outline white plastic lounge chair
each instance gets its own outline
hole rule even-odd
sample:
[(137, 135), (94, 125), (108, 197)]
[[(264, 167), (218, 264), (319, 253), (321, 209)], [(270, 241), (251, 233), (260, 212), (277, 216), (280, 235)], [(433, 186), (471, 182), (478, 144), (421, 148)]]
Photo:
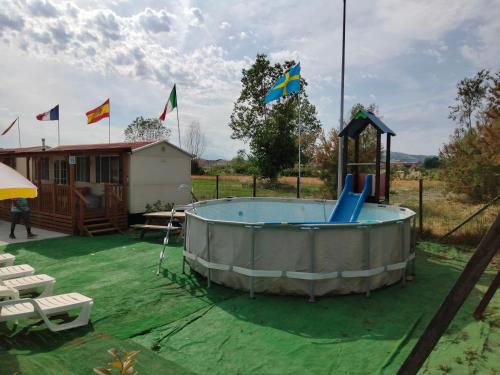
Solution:
[(16, 265), (4, 267), (0, 267), (0, 280), (5, 280), (26, 276), (32, 275), (35, 273), (35, 269), (29, 265), (27, 264), (22, 264), (20, 265)]
[(4, 254), (0, 254), (0, 267), (11, 266), (13, 265), (16, 257), (14, 255), (7, 253), (2, 253)]
[[(0, 302), (0, 322), (4, 322), (26, 318), (41, 318), (50, 330), (55, 332), (87, 325), (89, 321), (93, 300), (90, 298), (77, 293), (64, 294), (41, 298), (32, 299), (28, 298), (9, 300)], [(81, 309), (77, 318), (70, 322), (57, 324), (49, 320), (49, 316), (68, 312), (74, 309)], [(8, 288), (4, 286), (0, 286), (0, 296), (2, 293), (2, 289), (10, 289), (3, 294), (14, 294), (18, 291), (12, 288)]]
[(16, 289), (21, 295), (28, 292), (33, 291), (37, 289), (43, 288), (40, 294), (37, 298), (46, 297), (52, 295), (55, 282), (55, 278), (45, 274), (40, 274), (38, 275), (34, 275), (17, 278), (10, 279), (6, 280), (0, 280), (0, 286), (4, 286)]

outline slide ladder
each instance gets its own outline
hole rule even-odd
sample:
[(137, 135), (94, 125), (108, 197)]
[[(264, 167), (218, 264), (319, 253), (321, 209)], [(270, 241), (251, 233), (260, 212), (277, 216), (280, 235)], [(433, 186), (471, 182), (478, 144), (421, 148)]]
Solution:
[(354, 193), (352, 190), (352, 175), (348, 174), (346, 177), (344, 187), (342, 192), (328, 220), (331, 223), (351, 223), (356, 222), (365, 201), (372, 189), (372, 175), (367, 175), (365, 179), (363, 189), (361, 193)]

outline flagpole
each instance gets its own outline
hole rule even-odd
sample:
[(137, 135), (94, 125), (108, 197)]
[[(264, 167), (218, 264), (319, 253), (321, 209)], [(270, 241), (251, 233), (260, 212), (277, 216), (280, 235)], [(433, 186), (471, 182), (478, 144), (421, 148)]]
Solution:
[[(344, 104), (344, 85), (345, 63), (345, 37), (346, 15), (346, 0), (343, 0), (343, 23), (342, 46), (342, 60), (341, 77), (340, 116), (339, 122), (340, 120), (339, 133), (343, 130)], [(339, 141), (338, 168), (338, 175), (337, 198), (340, 197), (343, 181), (342, 182), (343, 166), (343, 142), (342, 137), (339, 137)]]
[(60, 146), (60, 130), (59, 121), (59, 117), (57, 121), (58, 121), (58, 146)]
[(19, 147), (22, 147), (21, 141), (20, 124), (20, 116), (18, 116), (17, 121), (18, 133), (18, 137)]
[(108, 99), (109, 112), (108, 121), (108, 141), (109, 145), (111, 143), (110, 140), (110, 121), (111, 115), (110, 100)]
[(301, 114), (300, 97), (300, 93), (297, 94), (298, 104), (299, 109), (298, 112), (298, 147), (299, 151), (298, 158), (298, 196), (300, 197), (301, 177)]
[(177, 97), (177, 91), (176, 93), (176, 103), (177, 119), (178, 131), (179, 147), (182, 148), (181, 141), (180, 125), (179, 120), (178, 102)]

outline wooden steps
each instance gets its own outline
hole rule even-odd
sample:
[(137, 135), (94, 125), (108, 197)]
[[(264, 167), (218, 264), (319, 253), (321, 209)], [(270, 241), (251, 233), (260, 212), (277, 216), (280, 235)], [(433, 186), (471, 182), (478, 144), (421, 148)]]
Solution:
[(84, 224), (84, 229), (86, 234), (91, 237), (98, 234), (106, 234), (120, 232), (119, 228), (118, 228), (110, 222), (108, 218), (104, 217), (94, 217), (85, 219)]

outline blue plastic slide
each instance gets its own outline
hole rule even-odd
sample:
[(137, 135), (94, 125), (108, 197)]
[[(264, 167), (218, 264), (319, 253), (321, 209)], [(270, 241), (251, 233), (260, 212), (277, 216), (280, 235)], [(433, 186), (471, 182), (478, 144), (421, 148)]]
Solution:
[(352, 190), (352, 174), (347, 174), (343, 190), (328, 220), (331, 223), (351, 223), (356, 222), (366, 199), (371, 192), (372, 186), (372, 175), (367, 175), (365, 179), (363, 189), (361, 193), (354, 193)]

